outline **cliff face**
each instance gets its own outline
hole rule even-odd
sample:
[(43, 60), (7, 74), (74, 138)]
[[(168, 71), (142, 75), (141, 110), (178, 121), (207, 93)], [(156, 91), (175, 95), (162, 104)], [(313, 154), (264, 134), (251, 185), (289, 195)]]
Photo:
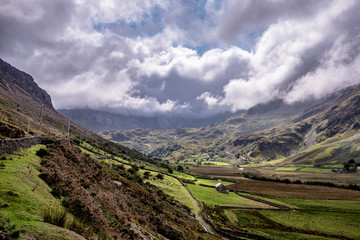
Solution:
[(9, 85), (5, 83), (10, 83), (15, 85), (22, 89), (30, 95), (35, 98), (36, 98), (49, 107), (53, 108), (50, 95), (44, 90), (39, 87), (35, 82), (33, 78), (30, 75), (15, 68), (1, 59), (0, 60), (0, 81), (4, 85), (6, 86), (3, 87), (9, 88)]

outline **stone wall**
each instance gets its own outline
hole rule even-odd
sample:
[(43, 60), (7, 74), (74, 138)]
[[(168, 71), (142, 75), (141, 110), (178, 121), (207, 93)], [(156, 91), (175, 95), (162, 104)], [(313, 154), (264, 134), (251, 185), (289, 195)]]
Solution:
[(0, 154), (12, 154), (17, 150), (20, 148), (24, 148), (25, 149), (42, 143), (42, 139), (39, 137), (27, 137), (27, 138), (7, 139), (0, 139)]

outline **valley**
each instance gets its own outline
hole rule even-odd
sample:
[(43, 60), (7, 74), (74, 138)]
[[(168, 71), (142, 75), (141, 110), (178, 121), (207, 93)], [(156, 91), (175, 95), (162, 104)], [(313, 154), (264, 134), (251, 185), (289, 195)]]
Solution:
[[(314, 103), (302, 103), (298, 105), (290, 105), (278, 100), (252, 108), (245, 112), (231, 116), (207, 127), (160, 130), (143, 129), (121, 130), (107, 130), (95, 133), (68, 119), (57, 112), (47, 98), (39, 99), (37, 94), (42, 91), (29, 92), (11, 79), (19, 75), (31, 82), (31, 77), (13, 69), (0, 75), (0, 138), (1, 145), (0, 168), (0, 233), (8, 238), (21, 239), (206, 239), (359, 239), (360, 172), (356, 170), (360, 163), (359, 107), (360, 86), (356, 85), (336, 92)], [(8, 151), (4, 142), (24, 142), (29, 139), (37, 139), (33, 144), (14, 144), (14, 151)], [(11, 65), (3, 64), (8, 70)]]

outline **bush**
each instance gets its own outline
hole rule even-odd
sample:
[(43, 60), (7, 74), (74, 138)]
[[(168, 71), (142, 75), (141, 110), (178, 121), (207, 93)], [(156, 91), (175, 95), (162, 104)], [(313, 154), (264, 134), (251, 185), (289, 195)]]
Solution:
[(40, 148), (40, 149), (36, 151), (36, 155), (42, 158), (43, 157), (48, 155), (49, 153), (46, 149)]
[(176, 170), (180, 172), (183, 172), (184, 170), (183, 166), (179, 165), (178, 165)]
[(143, 174), (143, 176), (145, 179), (149, 179), (149, 178), (151, 174), (149, 171), (145, 171)]
[(46, 207), (43, 211), (43, 218), (44, 222), (45, 222), (61, 227), (65, 227), (68, 220), (68, 213), (65, 209)]
[(160, 173), (159, 172), (156, 176), (156, 178), (160, 179), (160, 180), (164, 179), (164, 175)]

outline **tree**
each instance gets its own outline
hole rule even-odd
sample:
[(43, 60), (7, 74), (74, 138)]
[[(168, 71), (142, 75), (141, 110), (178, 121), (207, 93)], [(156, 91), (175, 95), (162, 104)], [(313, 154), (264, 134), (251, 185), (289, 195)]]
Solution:
[(156, 178), (160, 179), (160, 180), (164, 179), (164, 175), (163, 175), (160, 173), (159, 172), (156, 176)]
[(184, 170), (183, 166), (179, 165), (177, 167), (177, 171), (183, 172)]
[(344, 163), (344, 169), (347, 173), (348, 172), (352, 173), (357, 172), (357, 165), (354, 159), (350, 159), (349, 161)]
[(151, 175), (152, 174), (148, 171), (146, 171), (143, 173), (143, 177), (146, 179), (150, 179), (149, 178)]

